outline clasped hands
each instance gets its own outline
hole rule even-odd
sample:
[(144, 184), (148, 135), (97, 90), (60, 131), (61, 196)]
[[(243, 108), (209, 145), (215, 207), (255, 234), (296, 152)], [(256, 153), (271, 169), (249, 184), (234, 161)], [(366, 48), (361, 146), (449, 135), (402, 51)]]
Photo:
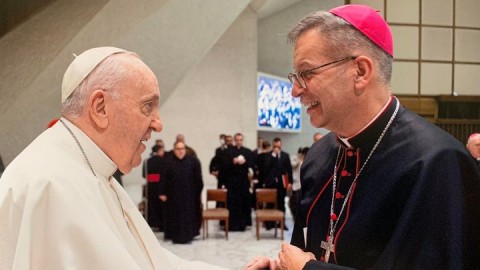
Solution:
[(274, 259), (269, 257), (263, 256), (258, 256), (253, 259), (242, 268), (242, 270), (262, 270), (266, 269), (273, 270), (300, 270), (304, 267), (307, 262), (311, 260), (315, 260), (314, 254), (309, 252), (305, 252), (297, 247), (286, 243), (282, 243), (280, 252), (278, 254), (278, 258)]

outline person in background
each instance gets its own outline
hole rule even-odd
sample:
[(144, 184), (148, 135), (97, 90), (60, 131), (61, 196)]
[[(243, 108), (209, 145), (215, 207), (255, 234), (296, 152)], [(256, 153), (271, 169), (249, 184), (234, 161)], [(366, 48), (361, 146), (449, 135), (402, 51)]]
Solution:
[(219, 136), (219, 140), (220, 146), (217, 148), (216, 148), (215, 152), (217, 153), (219, 151), (223, 150), (227, 148), (225, 141), (226, 135), (224, 134), (220, 134)]
[(224, 134), (220, 134), (219, 139), (220, 137), (220, 145), (219, 147), (215, 149), (215, 154), (213, 158), (211, 160), (209, 166), (211, 176), (212, 175), (216, 177), (217, 181), (217, 188), (224, 188), (225, 186), (225, 166), (228, 161), (227, 160), (228, 147), (225, 142), (226, 135)]
[(53, 126), (58, 122), (59, 118), (55, 118), (53, 119), (47, 124), (47, 128), (51, 128)]
[(292, 175), (293, 181), (292, 185), (291, 194), (288, 203), (294, 220), (296, 219), (299, 203), (300, 203), (301, 189), (301, 184), (300, 171), (304, 158), (308, 151), (310, 147), (302, 147), (304, 148), (299, 148), (295, 157), (296, 158), (292, 158)]
[(270, 142), (266, 141), (265, 140), (262, 144), (262, 151), (257, 157), (255, 161), (255, 165), (256, 173), (258, 179), (258, 183), (255, 185), (260, 188), (266, 187), (265, 186), (265, 181), (267, 176), (268, 170), (268, 169), (265, 163), (271, 151), (271, 146)]
[(256, 189), (259, 188), (265, 188), (265, 181), (267, 176), (268, 170), (268, 169), (265, 163), (271, 150), (271, 146), (270, 142), (266, 141), (262, 141), (261, 153), (256, 156), (254, 168), (255, 169), (255, 173), (256, 179), (253, 180), (252, 195), (252, 205), (255, 210), (257, 208), (256, 201)]
[(155, 144), (152, 148), (151, 156), (148, 160), (144, 161), (142, 175), (147, 181), (145, 190), (147, 201), (147, 207), (145, 217), (148, 223), (154, 232), (163, 232), (165, 225), (164, 203), (161, 200), (161, 190), (163, 189), (166, 165), (163, 157), (164, 153), (164, 148), (158, 144)]
[[(252, 151), (252, 160), (254, 164), (253, 172), (253, 180), (256, 182), (258, 182), (258, 175), (257, 173), (258, 169), (256, 166), (257, 162), (256, 161), (259, 155), (263, 153), (263, 144), (264, 140), (262, 137), (258, 137), (257, 140), (257, 148), (253, 150)], [(253, 205), (257, 202), (253, 201)], [(254, 197), (253, 195), (252, 198)]]
[(243, 134), (237, 132), (234, 136), (235, 146), (228, 148), (228, 162), (226, 166), (227, 177), (226, 186), (228, 191), (227, 200), (228, 200), (227, 205), (230, 212), (229, 227), (229, 231), (244, 231), (246, 227), (251, 225), (251, 194), (249, 190), (250, 186), (249, 172), (249, 168), (253, 168), (253, 163), (251, 155), (251, 150), (243, 146)]
[(187, 155), (190, 155), (196, 158), (197, 158), (197, 155), (195, 150), (191, 147), (187, 145), (186, 146), (185, 138), (183, 134), (177, 134), (175, 143), (176, 142), (183, 142), (185, 144), (186, 150)]
[[(229, 145), (227, 145), (226, 139), (227, 135), (223, 134), (219, 135), (220, 142), (220, 146), (215, 149), (215, 156), (211, 159), (209, 167), (210, 173), (212, 175), (217, 179), (217, 189), (221, 189), (226, 188), (226, 181), (227, 181), (226, 177), (227, 173), (226, 171), (226, 167), (229, 161), (229, 153), (228, 149)], [(221, 202), (216, 202), (216, 208), (225, 207), (225, 203)], [(219, 223), (222, 228), (225, 226), (225, 221), (221, 220)]]
[(262, 153), (263, 153), (263, 145), (264, 139), (262, 137), (258, 137), (257, 140), (257, 148), (253, 150), (252, 151), (252, 156), (254, 161), (255, 161), (257, 156)]
[(470, 135), (467, 141), (466, 147), (471, 155), (476, 161), (478, 166), (480, 167), (480, 133), (474, 133)]
[(321, 139), (324, 135), (322, 133), (318, 132), (317, 132), (315, 133), (314, 133), (313, 137), (313, 141), (316, 142)]
[(63, 77), (61, 100), (61, 118), (57, 123), (43, 132), (11, 162), (0, 179), (0, 232), (1, 246), (0, 259), (1, 269), (113, 269), (117, 270), (148, 269), (222, 269), (213, 265), (185, 260), (162, 248), (154, 234), (126, 192), (112, 176), (118, 168), (125, 174), (141, 164), (141, 155), (145, 150), (145, 144), (150, 138), (152, 132), (161, 132), (162, 126), (159, 111), (160, 94), (157, 80), (153, 72), (135, 53), (112, 47), (91, 48), (77, 56), (67, 69)]
[(203, 188), (203, 182), (200, 162), (193, 156), (186, 154), (186, 146), (183, 142), (179, 141), (174, 144), (173, 155), (167, 156), (164, 183), (164, 189), (160, 191), (162, 201), (166, 202), (167, 214), (167, 226), (165, 232), (165, 239), (171, 239), (174, 244), (186, 244), (191, 242), (195, 236), (199, 235), (201, 223), (201, 192)]
[(113, 178), (114, 178), (118, 181), (121, 186), (123, 186), (123, 182), (122, 177), (124, 175), (121, 171), (117, 169), (113, 175), (112, 174)]
[(155, 141), (155, 145), (158, 145), (164, 148), (164, 141), (161, 139), (156, 139)]
[(404, 108), (392, 93), (391, 74), (393, 59), (393, 40), (390, 28), (377, 11), (367, 6), (350, 4), (311, 14), (296, 24), (287, 36), (294, 45), (293, 60), (294, 73), (288, 75), (293, 85), (292, 94), (305, 104), (312, 126), (331, 130), (326, 136), (312, 145), (301, 167), (302, 194), (290, 244), (282, 244), (277, 263), (264, 257), (246, 265), (248, 270), (268, 267), (280, 269), (476, 269), (480, 264), (480, 170), (461, 143), (443, 130)]
[(0, 178), (3, 173), (5, 169), (5, 166), (1, 157), (0, 155)]
[[(292, 174), (292, 168), (289, 154), (283, 151), (282, 150), (282, 142), (280, 138), (277, 137), (272, 140), (272, 150), (269, 154), (265, 156), (264, 165), (265, 175), (264, 186), (267, 188), (275, 188), (277, 191), (277, 209), (283, 211), (281, 212), (286, 212), (285, 203), (285, 198), (287, 194), (287, 190), (291, 190), (292, 183), (293, 179)], [(269, 229), (273, 227), (273, 223), (266, 223), (266, 228)], [(284, 229), (286, 230), (290, 230), (285, 224)]]
[(225, 144), (227, 147), (228, 148), (233, 146), (234, 144), (233, 136), (232, 135), (228, 135), (228, 133), (225, 137)]

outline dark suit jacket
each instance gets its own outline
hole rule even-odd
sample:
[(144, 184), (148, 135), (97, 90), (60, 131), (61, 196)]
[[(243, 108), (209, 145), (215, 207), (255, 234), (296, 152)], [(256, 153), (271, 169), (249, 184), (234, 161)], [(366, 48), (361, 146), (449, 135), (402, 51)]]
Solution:
[(293, 182), (292, 177), (292, 169), (289, 154), (285, 152), (281, 151), (280, 156), (280, 160), (276, 157), (273, 156), (273, 151), (265, 154), (260, 155), (258, 160), (259, 172), (259, 181), (266, 187), (285, 189), (282, 179), (282, 175), (288, 175), (288, 182), (291, 183)]

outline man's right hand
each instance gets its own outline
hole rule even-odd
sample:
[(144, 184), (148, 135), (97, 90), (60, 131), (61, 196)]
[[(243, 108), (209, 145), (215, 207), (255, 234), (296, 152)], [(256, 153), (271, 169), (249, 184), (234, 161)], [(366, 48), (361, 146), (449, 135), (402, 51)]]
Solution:
[(275, 270), (279, 269), (275, 260), (271, 258), (267, 257), (256, 257), (253, 259), (242, 268), (242, 270)]

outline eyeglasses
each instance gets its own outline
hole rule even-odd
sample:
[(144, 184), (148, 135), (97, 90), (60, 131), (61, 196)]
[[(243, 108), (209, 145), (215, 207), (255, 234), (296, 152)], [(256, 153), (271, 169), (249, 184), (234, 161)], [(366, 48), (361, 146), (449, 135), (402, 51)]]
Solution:
[(329, 63), (324, 64), (301, 72), (291, 73), (288, 74), (288, 78), (292, 84), (295, 84), (295, 82), (299, 82), (298, 83), (302, 88), (306, 88), (305, 76), (311, 74), (314, 70), (331, 65), (337, 63), (344, 61), (346, 62), (357, 58), (357, 56), (349, 56)]

